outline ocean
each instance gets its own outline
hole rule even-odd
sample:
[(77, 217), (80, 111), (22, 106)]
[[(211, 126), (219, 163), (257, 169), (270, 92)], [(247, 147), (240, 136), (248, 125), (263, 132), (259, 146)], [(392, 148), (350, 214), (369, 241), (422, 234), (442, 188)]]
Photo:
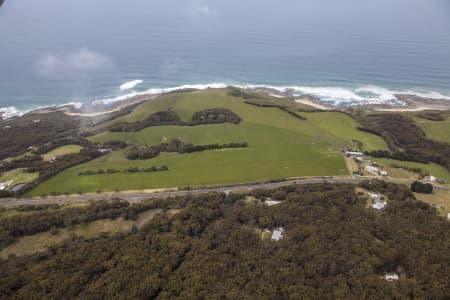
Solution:
[(284, 90), (289, 88), (296, 94), (311, 94), (336, 105), (370, 102), (375, 103), (392, 103), (395, 93), (408, 93), (426, 97), (450, 99), (450, 1), (446, 0), (319, 0), (245, 0), (151, 0), (116, 1), (112, 0), (38, 0), (5, 0), (0, 9), (0, 114), (6, 117), (38, 107), (68, 103), (84, 103), (113, 101), (144, 93), (155, 93), (179, 87), (266, 86)]

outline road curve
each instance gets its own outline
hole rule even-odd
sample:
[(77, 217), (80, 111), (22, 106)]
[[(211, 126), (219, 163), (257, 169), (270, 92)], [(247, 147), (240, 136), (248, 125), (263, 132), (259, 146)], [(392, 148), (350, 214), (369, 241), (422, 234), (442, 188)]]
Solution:
[[(146, 199), (155, 198), (165, 198), (179, 196), (195, 195), (216, 192), (225, 193), (243, 191), (262, 188), (263, 189), (269, 189), (297, 184), (298, 185), (329, 183), (342, 183), (357, 184), (363, 181), (369, 180), (374, 178), (361, 177), (355, 178), (347, 178), (332, 177), (328, 178), (319, 178), (299, 179), (276, 182), (249, 184), (245, 184), (223, 187), (215, 187), (191, 190), (173, 191), (150, 193), (116, 194), (85, 195), (61, 197), (24, 199), (22, 198), (0, 201), (0, 207), (11, 207), (25, 205), (67, 204), (72, 203), (92, 202), (117, 198), (134, 202), (138, 202)], [(398, 179), (384, 179), (392, 183), (409, 185), (413, 181)], [(450, 187), (434, 185), (434, 189), (449, 190), (450, 192)]]

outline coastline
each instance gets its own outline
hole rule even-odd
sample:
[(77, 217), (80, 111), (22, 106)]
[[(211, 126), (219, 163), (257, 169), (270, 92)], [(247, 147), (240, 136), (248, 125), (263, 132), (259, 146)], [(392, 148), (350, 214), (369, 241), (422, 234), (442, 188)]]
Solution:
[[(301, 88), (293, 86), (280, 87), (264, 85), (228, 85), (224, 83), (211, 83), (209, 84), (203, 84), (181, 85), (176, 87), (147, 89), (139, 92), (133, 91), (131, 93), (109, 98), (96, 100), (86, 104), (84, 103), (72, 102), (59, 105), (52, 105), (45, 107), (39, 107), (22, 112), (18, 111), (15, 107), (4, 107), (0, 108), (0, 121), (22, 116), (28, 114), (34, 114), (61, 111), (70, 116), (87, 117), (96, 117), (119, 112), (124, 109), (130, 106), (139, 104), (145, 101), (151, 100), (162, 95), (179, 91), (188, 90), (221, 89), (219, 88), (234, 87), (249, 91), (257, 92), (261, 92), (273, 97), (282, 98), (288, 98), (300, 103), (316, 109), (325, 110), (343, 110), (351, 108), (361, 108), (387, 112), (415, 112), (429, 110), (440, 110), (438, 111), (450, 110), (450, 97), (432, 92), (428, 93), (434, 97), (432, 98), (409, 93), (394, 93), (387, 95), (381, 95), (381, 98), (385, 97), (384, 103), (380, 100), (376, 100), (369, 98), (365, 99), (354, 96), (357, 100), (353, 101), (349, 100), (349, 95), (345, 95), (342, 90), (336, 90), (343, 95), (343, 100), (338, 99), (339, 95), (336, 93), (337, 100), (333, 101), (319, 95), (315, 89), (319, 90), (319, 88), (303, 88), (306, 91), (310, 90), (316, 94), (311, 93), (299, 94)], [(332, 92), (339, 88), (327, 88)], [(375, 88), (372, 87), (366, 87), (367, 90)], [(327, 92), (326, 88), (321, 88)]]

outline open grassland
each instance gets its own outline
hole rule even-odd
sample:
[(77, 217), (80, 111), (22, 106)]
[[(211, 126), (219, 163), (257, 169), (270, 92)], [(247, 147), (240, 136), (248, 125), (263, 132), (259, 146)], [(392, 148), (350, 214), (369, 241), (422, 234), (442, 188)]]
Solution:
[(0, 182), (7, 182), (12, 181), (14, 185), (15, 184), (22, 183), (26, 183), (31, 182), (36, 179), (39, 175), (38, 173), (28, 173), (24, 172), (24, 169), (20, 168), (19, 169), (15, 169), (4, 173), (0, 176)]
[(446, 121), (434, 121), (426, 120), (418, 118), (415, 118), (416, 124), (422, 128), (426, 134), (427, 137), (434, 140), (443, 142), (450, 143), (450, 114), (446, 114)]
[(382, 170), (387, 172), (389, 175), (389, 177), (393, 178), (404, 179), (415, 180), (419, 179), (420, 175), (419, 173), (413, 172), (403, 168), (396, 168), (392, 167), (389, 165), (383, 165)]
[[(428, 172), (430, 175), (447, 180), (448, 183), (450, 183), (450, 172), (445, 168), (439, 165), (432, 163), (427, 164), (412, 162), (394, 160), (390, 159), (378, 158), (370, 158), (371, 160), (376, 162), (381, 165), (386, 166), (393, 164), (407, 168), (419, 168), (423, 170)], [(406, 172), (404, 177), (397, 177), (402, 178), (411, 179), (410, 172)], [(400, 175), (401, 173), (396, 174)]]
[(69, 154), (75, 153), (79, 153), (82, 148), (81, 146), (77, 145), (64, 145), (66, 146), (59, 147), (43, 155), (42, 156), (45, 161), (47, 161), (55, 157), (64, 155)]
[[(133, 122), (141, 120), (156, 112), (171, 109), (184, 121), (189, 121), (195, 112), (211, 108), (226, 108), (231, 110), (242, 118), (240, 125), (224, 124), (193, 126), (167, 126), (149, 127), (137, 132), (114, 133), (104, 132), (92, 137), (91, 141), (100, 142), (115, 140), (125, 141), (131, 144), (145, 144), (154, 145), (175, 138), (198, 145), (206, 144), (238, 142), (248, 142), (248, 148), (199, 152), (190, 154), (164, 154), (150, 160), (132, 161), (126, 159), (123, 151), (118, 151), (84, 164), (66, 170), (35, 188), (29, 195), (35, 196), (47, 194), (51, 192), (66, 192), (70, 193), (121, 190), (132, 190), (168, 187), (233, 183), (299, 176), (349, 175), (341, 150), (346, 147), (354, 147), (353, 139), (363, 142), (363, 150), (378, 150), (387, 149), (386, 145), (380, 137), (357, 130), (358, 124), (350, 117), (339, 112), (302, 113), (308, 120), (302, 121), (277, 108), (263, 108), (245, 103), (243, 98), (230, 97), (226, 90), (209, 90), (193, 92), (165, 95), (137, 107), (132, 113), (112, 122)], [(170, 168), (168, 172), (77, 176), (81, 171), (113, 168), (124, 169), (131, 167), (147, 167), (166, 165)]]
[(352, 146), (354, 140), (362, 143), (362, 151), (371, 151), (377, 149), (381, 149), (388, 150), (385, 141), (380, 137), (363, 132), (356, 129), (361, 126), (361, 125), (350, 116), (343, 113), (331, 112), (325, 112), (321, 113), (298, 113), (307, 118), (308, 122), (312, 123), (323, 131), (339, 140), (343, 140)]

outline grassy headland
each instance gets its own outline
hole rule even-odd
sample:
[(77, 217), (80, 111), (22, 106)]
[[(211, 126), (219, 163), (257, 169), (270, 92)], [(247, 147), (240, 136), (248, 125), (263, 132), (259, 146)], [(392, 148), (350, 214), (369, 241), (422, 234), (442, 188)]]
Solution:
[[(306, 120), (299, 119), (275, 107), (268, 108), (247, 104), (244, 98), (231, 96), (228, 89), (222, 89), (169, 94), (141, 104), (132, 113), (101, 125), (104, 128), (116, 123), (142, 121), (153, 113), (169, 110), (176, 113), (182, 121), (188, 122), (195, 112), (212, 108), (226, 108), (238, 115), (243, 120), (239, 125), (223, 124), (192, 126), (161, 126), (149, 127), (136, 132), (113, 132), (105, 131), (90, 138), (93, 142), (122, 141), (135, 145), (155, 145), (174, 138), (197, 145), (220, 143), (245, 142), (250, 146), (244, 149), (227, 149), (187, 154), (165, 153), (150, 160), (129, 161), (126, 157), (125, 150), (117, 151), (84, 164), (79, 165), (66, 170), (43, 183), (33, 190), (29, 195), (34, 196), (47, 194), (52, 192), (69, 193), (139, 189), (214, 184), (222, 184), (298, 176), (349, 175), (341, 152), (342, 148), (355, 147), (355, 139), (362, 144), (362, 150), (382, 150), (387, 149), (385, 142), (378, 136), (359, 131), (357, 122), (347, 115), (337, 112), (300, 113)], [(167, 165), (170, 171), (161, 173), (118, 174), (98, 175), (85, 177), (77, 176), (80, 172), (99, 169), (158, 166)]]

